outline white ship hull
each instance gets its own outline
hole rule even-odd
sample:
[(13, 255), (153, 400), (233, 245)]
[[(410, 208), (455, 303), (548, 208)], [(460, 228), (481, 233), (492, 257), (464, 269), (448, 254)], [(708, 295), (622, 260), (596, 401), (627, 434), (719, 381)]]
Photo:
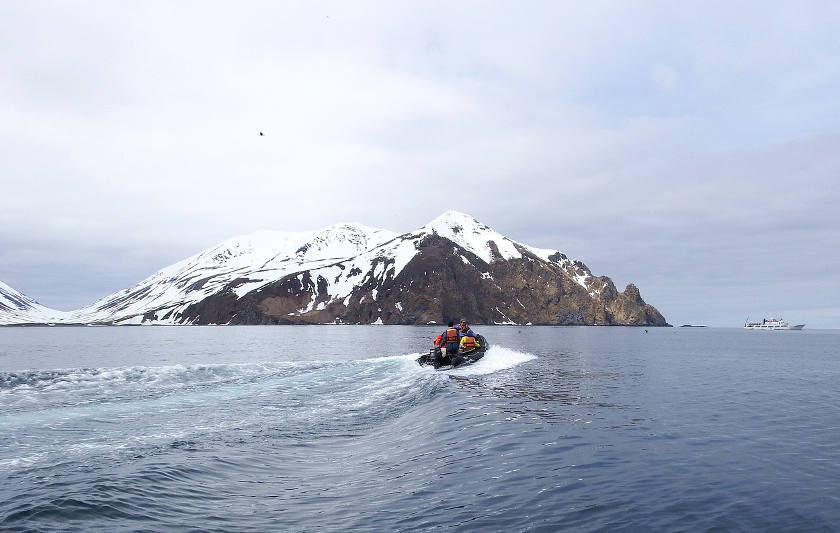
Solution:
[(759, 322), (747, 322), (744, 326), (745, 329), (765, 330), (801, 330), (804, 328), (804, 324), (794, 325), (792, 326), (787, 322), (779, 318), (766, 318)]

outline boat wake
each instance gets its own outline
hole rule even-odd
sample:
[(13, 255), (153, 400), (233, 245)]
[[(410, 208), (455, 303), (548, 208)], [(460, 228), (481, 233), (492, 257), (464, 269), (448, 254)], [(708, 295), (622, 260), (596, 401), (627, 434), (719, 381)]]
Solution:
[(400, 418), (418, 405), (426, 405), (450, 385), (446, 376), (476, 376), (507, 370), (536, 356), (495, 345), (476, 363), (440, 373), (416, 364), (417, 353), (338, 361), (308, 361), (57, 369), (0, 373), (0, 432), (16, 436), (19, 448), (0, 451), (0, 471), (14, 470), (42, 462), (55, 463), (71, 457), (92, 462), (102, 460), (102, 454), (125, 453), (136, 457), (167, 444), (175, 438), (206, 442), (221, 439), (234, 432), (312, 439), (327, 436), (363, 434)]
[[(535, 359), (535, 355), (529, 353), (525, 353), (501, 346), (493, 346), (489, 348), (484, 356), (478, 362), (448, 370), (436, 371), (430, 366), (420, 367), (427, 372), (442, 372), (453, 375), (462, 376), (473, 376), (489, 374), (512, 368), (522, 363)], [(412, 354), (408, 357), (416, 358), (417, 354)]]
[(536, 359), (536, 356), (530, 353), (526, 353), (501, 346), (491, 346), (483, 358), (474, 364), (462, 369), (455, 368), (454, 374), (467, 376), (489, 374), (512, 368), (520, 364)]

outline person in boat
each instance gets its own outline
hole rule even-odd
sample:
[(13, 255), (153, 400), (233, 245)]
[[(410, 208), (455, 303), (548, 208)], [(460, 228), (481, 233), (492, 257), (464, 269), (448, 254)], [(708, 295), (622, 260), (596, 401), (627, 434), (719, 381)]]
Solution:
[(460, 343), (460, 347), (461, 353), (469, 353), (478, 348), (480, 348), (480, 344), (474, 336), (470, 335), (465, 335), (461, 337)]
[(443, 351), (445, 349), (445, 354), (450, 357), (457, 354), (460, 343), (460, 336), (457, 328), (455, 328), (454, 323), (450, 321), (446, 330), (441, 336), (442, 340), (441, 346)]
[(465, 318), (461, 318), (460, 322), (456, 328), (458, 331), (459, 337), (463, 337), (468, 336), (475, 337), (477, 336), (473, 330), (472, 331)]

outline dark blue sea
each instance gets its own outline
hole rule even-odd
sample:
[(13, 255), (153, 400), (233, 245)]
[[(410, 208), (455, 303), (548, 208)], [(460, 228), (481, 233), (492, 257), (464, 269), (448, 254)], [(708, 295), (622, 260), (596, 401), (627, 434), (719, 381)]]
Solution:
[(152, 327), (0, 328), (0, 531), (576, 531), (840, 531), (840, 331), (747, 331), (740, 328), (475, 327), (492, 345), (484, 359), (470, 367), (442, 373), (414, 363), (440, 328), (380, 326), (282, 326), (274, 327)]

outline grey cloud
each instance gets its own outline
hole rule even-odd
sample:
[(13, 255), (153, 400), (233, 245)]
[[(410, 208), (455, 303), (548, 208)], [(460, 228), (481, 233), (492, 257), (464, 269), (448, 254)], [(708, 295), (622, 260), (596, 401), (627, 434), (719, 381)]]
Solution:
[(407, 232), (447, 209), (463, 210), (520, 242), (562, 250), (622, 285), (632, 281), (672, 322), (696, 320), (731, 326), (749, 303), (761, 308), (749, 312), (798, 310), (808, 322), (837, 326), (838, 283), (822, 272), (837, 272), (838, 137), (840, 72), (836, 37), (840, 8), (825, 1), (797, 7), (758, 4), (660, 3), (508, 4), (284, 4), (253, 2), (232, 9), (228, 3), (59, 3), (0, 4), (0, 181), (0, 278), (48, 305), (80, 305), (137, 281), (160, 268), (231, 236), (260, 229), (310, 230), (343, 220)]

